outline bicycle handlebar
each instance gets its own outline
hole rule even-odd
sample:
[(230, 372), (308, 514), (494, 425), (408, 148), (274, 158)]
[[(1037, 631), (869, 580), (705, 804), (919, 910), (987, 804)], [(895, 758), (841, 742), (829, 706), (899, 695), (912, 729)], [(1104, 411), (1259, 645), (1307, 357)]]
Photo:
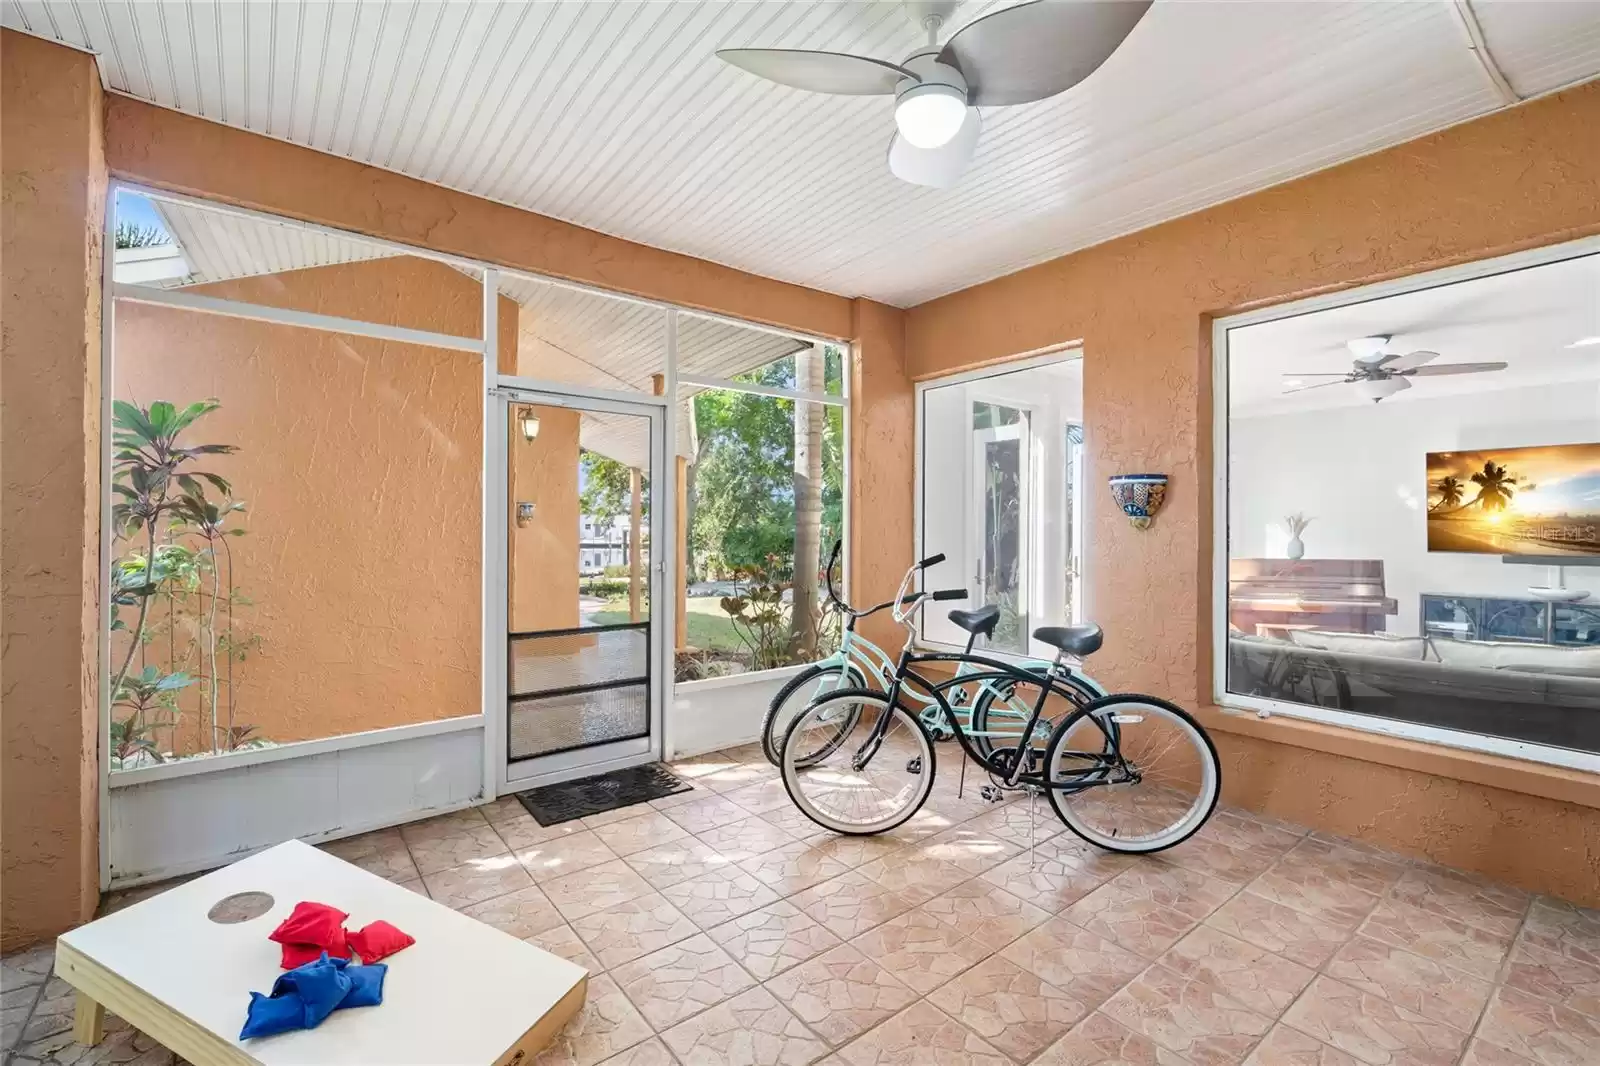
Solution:
[(968, 598), (968, 590), (964, 588), (960, 589), (951, 589), (936, 591), (931, 594), (929, 598), (935, 601), (963, 600)]
[(939, 553), (922, 560), (916, 564), (916, 569), (926, 569), (945, 561), (946, 557), (943, 553)]

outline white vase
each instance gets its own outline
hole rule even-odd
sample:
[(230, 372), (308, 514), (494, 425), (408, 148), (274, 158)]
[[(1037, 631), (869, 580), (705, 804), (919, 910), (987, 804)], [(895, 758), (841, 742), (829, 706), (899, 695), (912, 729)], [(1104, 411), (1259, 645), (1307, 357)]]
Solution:
[(1292, 535), (1288, 542), (1286, 551), (1288, 559), (1293, 560), (1299, 560), (1304, 556), (1305, 546), (1299, 535)]

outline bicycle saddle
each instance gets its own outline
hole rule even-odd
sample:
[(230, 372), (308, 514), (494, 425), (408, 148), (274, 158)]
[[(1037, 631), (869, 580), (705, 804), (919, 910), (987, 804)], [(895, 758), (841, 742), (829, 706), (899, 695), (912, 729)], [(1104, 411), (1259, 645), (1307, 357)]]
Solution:
[(1103, 632), (1100, 626), (1091, 623), (1082, 625), (1042, 627), (1034, 630), (1033, 637), (1038, 640), (1070, 655), (1078, 657), (1087, 657), (1099, 649), (1103, 642)]
[(991, 637), (1001, 615), (1000, 608), (996, 605), (990, 605), (974, 610), (955, 609), (948, 612), (949, 620), (962, 629), (972, 634), (985, 637)]

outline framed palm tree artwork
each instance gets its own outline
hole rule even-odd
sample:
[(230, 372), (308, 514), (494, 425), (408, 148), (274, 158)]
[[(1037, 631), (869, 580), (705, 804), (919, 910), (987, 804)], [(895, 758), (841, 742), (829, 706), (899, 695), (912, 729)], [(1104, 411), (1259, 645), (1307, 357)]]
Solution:
[(1427, 454), (1427, 530), (1429, 551), (1507, 555), (1600, 557), (1600, 443), (1590, 443), (1434, 453)]

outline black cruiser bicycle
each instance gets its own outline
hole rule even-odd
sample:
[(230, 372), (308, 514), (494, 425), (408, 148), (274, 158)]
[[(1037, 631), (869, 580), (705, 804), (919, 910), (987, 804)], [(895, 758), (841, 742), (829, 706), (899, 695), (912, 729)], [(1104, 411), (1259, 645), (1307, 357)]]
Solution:
[[(1045, 793), (1058, 816), (1076, 835), (1102, 848), (1123, 853), (1149, 853), (1167, 849), (1187, 839), (1207, 821), (1219, 800), (1221, 774), (1216, 749), (1202, 727), (1182, 708), (1151, 695), (1113, 694), (1086, 701), (1073, 664), (1099, 650), (1103, 637), (1098, 625), (1042, 627), (1032, 635), (1058, 652), (1046, 672), (973, 653), (919, 653), (913, 650), (915, 612), (931, 600), (966, 599), (966, 591), (911, 592), (916, 576), (943, 558), (937, 556), (912, 565), (892, 602), (894, 617), (908, 632), (887, 690), (843, 688), (820, 694), (788, 725), (779, 760), (785, 787), (799, 809), (820, 826), (848, 836), (882, 833), (902, 825), (920, 809), (933, 787), (937, 766), (935, 746), (918, 708), (931, 695), (967, 758), (989, 776), (982, 795), (998, 803), (1014, 793)], [(951, 706), (947, 693), (987, 682), (1029, 701), (1029, 721), (1016, 731), (1017, 745), (979, 743)], [(907, 687), (918, 697), (911, 707)]]

